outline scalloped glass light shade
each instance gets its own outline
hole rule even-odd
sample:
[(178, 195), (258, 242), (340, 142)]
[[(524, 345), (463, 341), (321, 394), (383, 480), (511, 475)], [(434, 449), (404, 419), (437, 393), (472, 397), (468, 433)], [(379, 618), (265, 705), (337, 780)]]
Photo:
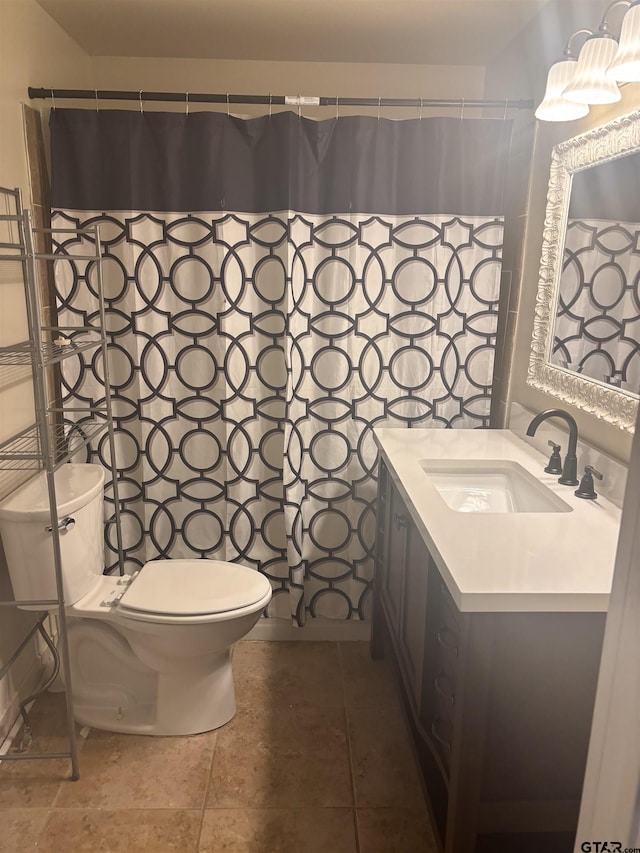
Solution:
[(607, 72), (607, 78), (621, 82), (640, 82), (640, 5), (634, 5), (627, 12), (623, 20), (619, 45), (614, 59)]
[(563, 96), (570, 101), (582, 104), (602, 104), (613, 103), (621, 99), (621, 93), (615, 81), (606, 76), (606, 72), (613, 60), (617, 50), (617, 43), (613, 38), (597, 36), (588, 39), (585, 43), (580, 52), (576, 71), (573, 79), (563, 92)]
[(589, 113), (589, 106), (572, 102), (563, 97), (563, 91), (572, 80), (577, 67), (577, 60), (559, 60), (549, 69), (545, 94), (543, 100), (538, 107), (535, 113), (536, 118), (543, 121), (569, 121), (584, 117)]

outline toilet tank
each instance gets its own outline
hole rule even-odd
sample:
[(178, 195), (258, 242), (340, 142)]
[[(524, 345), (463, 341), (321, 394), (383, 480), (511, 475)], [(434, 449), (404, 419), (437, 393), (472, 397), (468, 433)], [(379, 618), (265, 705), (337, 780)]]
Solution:
[[(92, 464), (65, 464), (54, 473), (59, 524), (65, 519), (74, 519), (60, 534), (64, 593), (66, 605), (75, 603), (88, 592), (102, 573), (104, 564), (103, 517), (103, 494), (104, 470), (101, 466)], [(51, 525), (46, 474), (41, 472), (14, 492), (0, 504), (0, 535), (16, 600), (57, 599), (53, 553), (52, 534), (45, 529)], [(43, 606), (23, 605), (24, 609), (43, 610)]]

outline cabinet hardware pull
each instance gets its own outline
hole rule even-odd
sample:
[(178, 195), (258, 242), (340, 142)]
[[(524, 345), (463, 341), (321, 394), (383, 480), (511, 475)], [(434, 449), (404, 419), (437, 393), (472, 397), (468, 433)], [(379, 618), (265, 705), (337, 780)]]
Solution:
[(445, 648), (453, 653), (457, 657), (459, 653), (456, 636), (449, 628), (442, 628), (437, 632), (436, 637), (437, 641)]
[(451, 741), (441, 736), (438, 732), (437, 727), (437, 723), (442, 721), (440, 717), (436, 717), (433, 721), (431, 725), (431, 733), (435, 740), (446, 749), (451, 752)]
[(453, 690), (447, 691), (442, 685), (443, 681), (449, 682), (448, 677), (441, 671), (434, 680), (434, 687), (437, 693), (450, 703), (453, 707), (455, 704), (455, 694)]
[(394, 521), (395, 525), (398, 530), (408, 527), (409, 521), (407, 517), (398, 513), (394, 513)]

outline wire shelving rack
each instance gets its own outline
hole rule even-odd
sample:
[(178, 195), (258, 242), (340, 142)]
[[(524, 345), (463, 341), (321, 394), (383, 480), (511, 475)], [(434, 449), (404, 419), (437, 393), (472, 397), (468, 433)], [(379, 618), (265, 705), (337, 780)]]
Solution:
[[(79, 779), (78, 748), (75, 729), (60, 540), (66, 530), (59, 521), (54, 474), (60, 466), (77, 458), (85, 447), (106, 433), (109, 446), (113, 505), (120, 574), (124, 573), (114, 429), (108, 363), (105, 304), (101, 266), (102, 252), (98, 226), (82, 229), (34, 228), (30, 210), (23, 209), (20, 189), (0, 188), (0, 285), (20, 279), (23, 286), (29, 338), (0, 347), (0, 381), (23, 379), (31, 372), (35, 417), (32, 423), (0, 443), (0, 498), (4, 498), (40, 472), (45, 472), (49, 500), (52, 566), (56, 582), (56, 598), (51, 600), (0, 601), (0, 607), (24, 607), (31, 610), (43, 610), (30, 630), (0, 670), (0, 681), (36, 634), (40, 633), (54, 655), (55, 667), (62, 668), (67, 712), (69, 751), (53, 753), (6, 753), (1, 760), (57, 759), (68, 758), (71, 763), (71, 779)], [(97, 313), (95, 323), (89, 325), (53, 326), (44, 322), (45, 313), (38, 276), (39, 262), (43, 260), (62, 264), (83, 261), (95, 265)], [(70, 408), (52, 404), (51, 369), (64, 361), (100, 349), (103, 365), (103, 396), (97, 405)], [(49, 613), (57, 614), (59, 649), (55, 649), (44, 626)], [(37, 252), (37, 237), (43, 233), (54, 247), (53, 251)], [(56, 234), (74, 234), (79, 239), (56, 241)], [(82, 255), (75, 250), (82, 245)]]

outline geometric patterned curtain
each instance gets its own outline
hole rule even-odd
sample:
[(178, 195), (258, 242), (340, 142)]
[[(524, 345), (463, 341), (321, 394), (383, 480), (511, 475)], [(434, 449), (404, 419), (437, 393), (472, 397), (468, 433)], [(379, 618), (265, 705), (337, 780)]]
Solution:
[[(265, 573), (275, 593), (266, 615), (291, 618), (300, 626), (309, 618), (365, 619), (370, 608), (377, 466), (373, 427), (436, 428), (488, 426), (499, 289), (503, 219), (495, 208), (416, 213), (378, 212), (279, 210), (248, 212), (229, 208), (194, 211), (93, 207), (57, 203), (54, 155), (54, 227), (100, 225), (104, 254), (103, 270), (124, 539), (128, 571), (155, 557), (204, 557), (238, 562)], [(60, 324), (71, 324), (91, 311), (94, 270), (80, 260), (57, 271)], [(98, 356), (65, 368), (63, 383), (67, 406), (100, 399), (103, 367)], [(90, 461), (108, 462), (105, 441), (88, 449)], [(60, 251), (83, 254), (81, 243), (66, 246), (61, 234)], [(114, 562), (113, 544), (107, 536), (107, 568)]]

